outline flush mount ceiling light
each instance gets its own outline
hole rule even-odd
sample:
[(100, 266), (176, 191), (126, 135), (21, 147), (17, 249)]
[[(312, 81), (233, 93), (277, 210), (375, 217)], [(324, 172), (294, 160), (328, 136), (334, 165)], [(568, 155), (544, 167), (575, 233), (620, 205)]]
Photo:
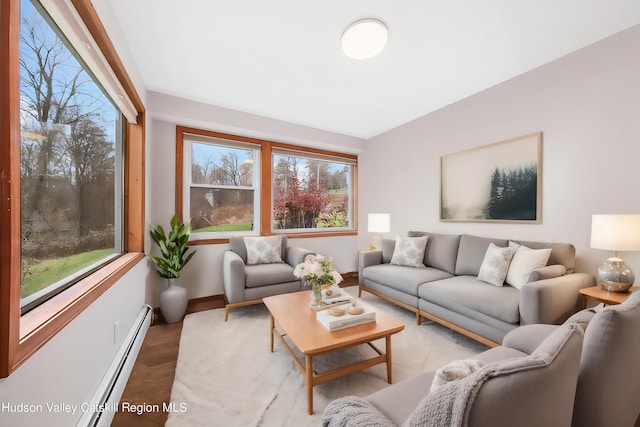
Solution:
[(385, 24), (377, 19), (368, 18), (359, 20), (349, 25), (345, 30), (341, 39), (341, 46), (346, 55), (355, 59), (365, 59), (370, 58), (378, 54), (386, 45), (388, 38), (388, 30)]

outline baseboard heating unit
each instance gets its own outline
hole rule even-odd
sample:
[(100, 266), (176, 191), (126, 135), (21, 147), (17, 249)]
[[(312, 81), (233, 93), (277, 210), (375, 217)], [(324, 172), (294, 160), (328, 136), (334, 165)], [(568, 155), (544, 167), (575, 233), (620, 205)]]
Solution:
[(83, 415), (76, 427), (107, 427), (111, 424), (130, 374), (144, 339), (153, 319), (153, 309), (145, 304), (138, 315), (122, 345), (89, 403), (85, 407), (91, 410), (83, 411)]

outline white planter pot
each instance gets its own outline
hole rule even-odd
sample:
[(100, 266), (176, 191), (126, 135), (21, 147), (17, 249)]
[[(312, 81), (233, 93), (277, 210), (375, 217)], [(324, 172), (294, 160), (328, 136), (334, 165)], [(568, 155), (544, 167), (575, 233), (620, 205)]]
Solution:
[(186, 289), (177, 285), (177, 279), (167, 279), (168, 284), (166, 289), (160, 294), (160, 309), (164, 318), (167, 323), (176, 323), (183, 319), (186, 312), (188, 301)]

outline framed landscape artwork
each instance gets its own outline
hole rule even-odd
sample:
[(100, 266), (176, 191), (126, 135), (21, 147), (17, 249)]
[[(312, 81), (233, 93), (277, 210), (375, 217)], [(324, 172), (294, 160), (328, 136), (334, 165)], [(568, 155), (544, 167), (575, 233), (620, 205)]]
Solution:
[(542, 141), (542, 131), (460, 152), (442, 156), (441, 161), (440, 221), (479, 222), (504, 222), (541, 223)]

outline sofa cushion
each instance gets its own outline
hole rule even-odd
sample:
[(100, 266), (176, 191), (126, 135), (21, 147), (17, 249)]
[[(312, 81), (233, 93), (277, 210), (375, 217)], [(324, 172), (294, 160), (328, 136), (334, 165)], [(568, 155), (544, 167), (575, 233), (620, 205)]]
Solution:
[(576, 251), (574, 245), (567, 243), (553, 243), (541, 242), (527, 241), (513, 240), (515, 243), (526, 246), (532, 249), (540, 249), (551, 248), (551, 253), (547, 265), (559, 264), (564, 265), (568, 274), (575, 272), (575, 257)]
[(479, 281), (474, 276), (456, 276), (450, 278), (424, 284), (419, 288), (418, 293), (421, 298), (448, 309), (471, 317), (473, 311), (478, 312), (511, 324), (519, 323), (519, 291), (511, 286), (498, 287)]
[(427, 267), (425, 268), (416, 268), (387, 264), (368, 266), (363, 271), (364, 278), (384, 285), (411, 295), (418, 296), (418, 287), (426, 282), (441, 280), (453, 276), (445, 271)]
[(503, 286), (509, 270), (511, 261), (518, 247), (513, 246), (503, 247), (499, 247), (492, 243), (490, 243), (483, 260), (478, 275), (478, 280), (497, 286)]
[(382, 262), (385, 263), (390, 263), (391, 260), (394, 253), (396, 240), (392, 239), (383, 239), (382, 242)]
[(270, 264), (263, 264), (249, 265), (245, 266), (245, 287), (250, 288), (282, 283), (298, 281), (299, 279), (294, 276), (294, 268), (288, 264), (284, 263), (274, 263)]
[(429, 267), (433, 267), (454, 274), (459, 245), (461, 236), (457, 234), (442, 234), (417, 231), (411, 231), (407, 234), (411, 237), (420, 236), (427, 236), (429, 237), (425, 251), (424, 264)]
[(423, 263), (425, 249), (428, 238), (427, 236), (413, 237), (405, 237), (397, 236), (396, 239), (395, 247), (392, 258), (390, 262), (391, 264), (412, 267), (424, 268), (426, 266)]
[(497, 246), (504, 247), (508, 246), (508, 241), (504, 239), (498, 239), (486, 238), (469, 235), (461, 235), (457, 257), (455, 271), (455, 275), (465, 275), (478, 276), (483, 259), (490, 243), (493, 243)]

